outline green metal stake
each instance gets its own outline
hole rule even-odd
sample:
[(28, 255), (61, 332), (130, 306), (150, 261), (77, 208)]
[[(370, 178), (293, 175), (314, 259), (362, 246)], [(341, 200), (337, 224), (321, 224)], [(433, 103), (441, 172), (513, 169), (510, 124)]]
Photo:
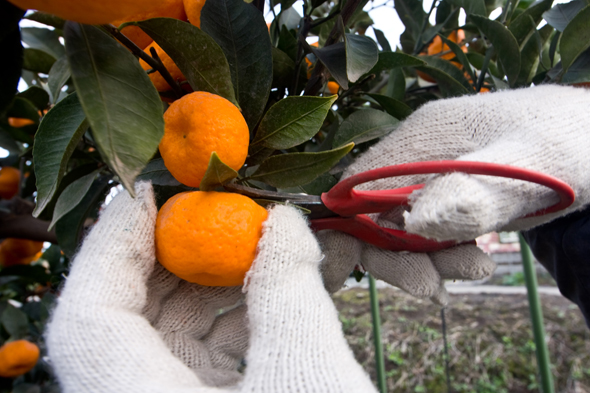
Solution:
[(531, 319), (536, 349), (536, 355), (541, 382), (542, 393), (554, 393), (554, 385), (550, 368), (549, 352), (545, 339), (545, 334), (542, 309), (537, 289), (537, 279), (531, 250), (521, 234), (519, 232), (519, 239), (520, 243), (524, 277), (526, 282), (529, 305)]
[(371, 311), (372, 317), (373, 331), (375, 351), (375, 356), (377, 376), (379, 389), (381, 393), (387, 393), (384, 359), (381, 337), (381, 331), (380, 324), (381, 326), (380, 315), (378, 297), (375, 280), (370, 274), (368, 274), (370, 294)]

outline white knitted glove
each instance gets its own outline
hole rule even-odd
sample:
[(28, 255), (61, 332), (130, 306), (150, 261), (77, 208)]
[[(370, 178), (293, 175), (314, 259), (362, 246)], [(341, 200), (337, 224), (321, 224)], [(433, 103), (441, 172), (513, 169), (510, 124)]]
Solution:
[[(344, 178), (368, 170), (395, 164), (450, 159), (507, 164), (535, 170), (555, 176), (567, 182), (576, 192), (576, 202), (566, 210), (544, 216), (518, 220), (522, 216), (553, 204), (558, 200), (554, 192), (543, 186), (515, 180), (458, 173), (443, 175), (421, 175), (384, 179), (356, 187), (367, 190), (395, 188), (426, 182), (424, 189), (412, 193), (410, 213), (400, 209), (380, 214), (375, 218), (379, 225), (400, 229), (426, 237), (441, 240), (469, 240), (491, 231), (528, 229), (578, 209), (590, 202), (590, 139), (587, 128), (590, 123), (590, 92), (585, 89), (551, 85), (531, 88), (441, 100), (428, 103), (408, 117), (395, 131), (360, 157), (345, 173)], [(332, 292), (339, 289), (355, 264), (361, 263), (372, 274), (419, 297), (433, 297), (434, 301), (444, 304), (447, 297), (440, 279), (479, 279), (493, 273), (493, 263), (473, 245), (467, 245), (429, 254), (390, 252), (360, 243), (344, 234), (327, 231), (319, 234), (327, 257), (322, 266), (326, 288)]]
[[(355, 359), (344, 338), (335, 308), (321, 281), (318, 265), (322, 257), (318, 244), (301, 215), (292, 207), (278, 206), (271, 210), (265, 223), (256, 258), (247, 278), (246, 304), (219, 315), (218, 308), (233, 306), (241, 297), (242, 287), (205, 287), (184, 282), (163, 269), (155, 260), (154, 237), (156, 210), (151, 184), (141, 182), (136, 186), (137, 196), (134, 200), (125, 192), (118, 195), (104, 211), (76, 257), (48, 329), (47, 340), (50, 360), (64, 392), (196, 393), (211, 392), (376, 392), (370, 380)], [(247, 367), (244, 375), (236, 371), (245, 352)]]

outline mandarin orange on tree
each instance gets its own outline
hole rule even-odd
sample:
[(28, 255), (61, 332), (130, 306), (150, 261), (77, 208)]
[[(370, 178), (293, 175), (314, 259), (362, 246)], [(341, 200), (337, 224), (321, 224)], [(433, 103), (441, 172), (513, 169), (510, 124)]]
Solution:
[(164, 114), (165, 132), (159, 146), (160, 152), (165, 165), (172, 175), (180, 182), (191, 187), (198, 187), (207, 169), (211, 155), (214, 151), (224, 163), (235, 170), (239, 170), (243, 165), (248, 154), (249, 134), (248, 126), (240, 111), (229, 101), (222, 97), (206, 92), (198, 91), (186, 95), (172, 103)]
[(156, 255), (161, 264), (172, 273), (187, 281), (208, 286), (240, 286), (255, 257), (257, 244), (262, 234), (262, 226), (268, 215), (266, 210), (247, 197), (232, 193), (195, 191), (177, 194), (168, 200), (160, 210), (157, 217), (155, 235)]
[(28, 264), (37, 259), (38, 259), (44, 243), (32, 240), (15, 238), (5, 238), (0, 244), (0, 266), (4, 267)]
[(184, 6), (187, 17), (189, 22), (195, 26), (200, 28), (200, 21), (201, 13), (202, 9), (205, 4), (206, 0), (184, 0)]
[(40, 351), (37, 345), (25, 340), (19, 340), (7, 343), (0, 347), (0, 377), (11, 378), (17, 377), (28, 372), (34, 367), (38, 360)]
[(10, 199), (17, 195), (19, 191), (20, 183), (20, 172), (18, 169), (11, 167), (2, 167), (0, 170), (0, 198), (5, 199)]

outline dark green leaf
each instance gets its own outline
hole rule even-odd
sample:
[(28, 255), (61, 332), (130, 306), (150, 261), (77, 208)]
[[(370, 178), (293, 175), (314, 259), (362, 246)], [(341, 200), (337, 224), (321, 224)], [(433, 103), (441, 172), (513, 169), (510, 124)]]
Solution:
[(526, 42), (521, 52), (521, 69), (516, 84), (519, 86), (528, 86), (531, 82), (536, 73), (540, 60), (541, 52), (554, 29), (550, 25), (545, 25), (544, 27), (534, 33)]
[(566, 27), (575, 16), (584, 8), (590, 4), (590, 1), (586, 0), (575, 0), (564, 4), (557, 4), (549, 10), (543, 13), (543, 18), (558, 31), (563, 32)]
[[(421, 58), (423, 58), (426, 62), (429, 68), (435, 69), (451, 77), (456, 81), (460, 83), (467, 91), (473, 90), (470, 83), (465, 77), (464, 72), (454, 64), (449, 61), (440, 58), (435, 56), (425, 56)], [(439, 82), (435, 75), (431, 75)]]
[(346, 67), (348, 79), (351, 82), (355, 82), (363, 75), (370, 71), (377, 62), (379, 58), (379, 52), (376, 43), (371, 39), (367, 37), (351, 34), (345, 34), (346, 62)]
[(281, 30), (284, 25), (288, 30), (297, 30), (301, 19), (301, 15), (292, 7), (287, 9), (281, 10), (281, 12), (278, 16), (279, 21), (279, 25), (281, 28)]
[(111, 176), (102, 176), (93, 183), (88, 192), (76, 207), (57, 222), (55, 230), (58, 241), (62, 250), (68, 258), (72, 258), (75, 254), (81, 239), (84, 229), (85, 220), (89, 215), (97, 206), (104, 199), (105, 193), (110, 187), (109, 183)]
[(200, 29), (188, 23), (173, 18), (154, 18), (142, 21), (129, 23), (138, 26), (154, 39), (163, 50), (172, 58), (195, 91), (206, 91), (224, 97), (239, 107), (234, 93), (229, 66), (223, 51), (211, 37)]
[(28, 333), (28, 319), (25, 313), (10, 304), (9, 303), (2, 314), (2, 324), (11, 337), (15, 339), (20, 339), (25, 337)]
[(65, 26), (66, 48), (71, 72), (78, 96), (93, 132), (93, 137), (101, 154), (110, 167), (119, 177), (122, 183), (131, 195), (135, 195), (134, 184), (135, 178), (156, 152), (164, 130), (161, 101), (153, 85), (135, 57), (126, 49), (96, 27), (69, 22)]
[(474, 92), (467, 88), (447, 73), (437, 68), (431, 67), (418, 67), (417, 69), (429, 75), (435, 79), (441, 91), (445, 97), (449, 97), (460, 96)]
[(254, 174), (250, 178), (254, 180), (262, 181), (274, 187), (283, 188), (292, 187), (309, 183), (322, 174), (328, 171), (342, 159), (355, 146), (352, 143), (340, 148), (318, 153), (294, 153), (271, 156), (262, 163)]
[(32, 27), (28, 28), (22, 28), (21, 31), (22, 40), (31, 48), (38, 49), (45, 52), (53, 57), (57, 59), (65, 55), (65, 51), (64, 47), (59, 40), (59, 36), (55, 30), (51, 30), (44, 28), (35, 28)]
[(372, 94), (367, 94), (372, 98), (390, 115), (397, 119), (402, 120), (404, 119), (412, 113), (412, 109), (408, 105), (401, 101), (384, 95)]
[(272, 85), (275, 87), (284, 87), (289, 86), (292, 81), (293, 74), (295, 69), (295, 62), (284, 52), (277, 48), (272, 47), (273, 75), (273, 80)]
[(50, 270), (54, 275), (57, 272), (61, 263), (62, 258), (61, 251), (60, 247), (56, 245), (51, 245), (47, 250), (46, 249), (40, 258), (44, 260), (49, 264)]
[[(578, 57), (563, 76), (561, 80), (562, 83), (569, 84), (581, 83), (590, 82), (590, 49), (588, 49)], [(561, 72), (561, 64), (559, 64), (559, 69)]]
[(543, 0), (526, 9), (516, 18), (510, 23), (509, 29), (516, 39), (520, 46), (527, 37), (534, 31), (535, 31), (537, 26), (541, 21), (543, 17), (543, 13), (550, 9), (550, 8), (554, 0)]
[(487, 16), (487, 12), (484, 0), (447, 0), (452, 4), (459, 7), (462, 7), (468, 15), (478, 15), (486, 17)]
[(246, 163), (250, 167), (255, 166), (261, 163), (275, 152), (275, 149), (268, 148), (261, 146), (255, 146), (249, 145), (248, 157)]
[(36, 49), (29, 48), (25, 48), (23, 55), (23, 63), (22, 68), (35, 73), (39, 73), (48, 74), (53, 64), (55, 63), (56, 59), (52, 56), (43, 51)]
[(374, 33), (377, 39), (379, 46), (381, 46), (383, 52), (391, 52), (392, 50), (390, 45), (382, 30), (377, 29), (373, 28)]
[(33, 86), (28, 89), (18, 94), (17, 96), (27, 99), (30, 102), (38, 109), (43, 110), (47, 108), (49, 104), (49, 95), (46, 90), (37, 86)]
[(42, 12), (35, 12), (26, 16), (25, 19), (31, 20), (54, 27), (58, 29), (63, 29), (66, 21), (54, 15)]
[(325, 97), (293, 96), (279, 101), (270, 108), (262, 119), (254, 140), (251, 144), (252, 146), (261, 145), (268, 148), (277, 149), (287, 149), (300, 144), (308, 140), (317, 133), (322, 125), (328, 111), (337, 98), (337, 96)]
[(33, 158), (36, 176), (37, 202), (33, 214), (36, 218), (46, 207), (53, 197), (65, 172), (68, 161), (87, 128), (87, 124), (85, 114), (76, 94), (71, 94), (56, 105), (45, 115), (36, 134), (33, 150)]
[(463, 66), (463, 70), (466, 70), (470, 77), (473, 84), (475, 84), (477, 79), (472, 69), (469, 61), (466, 55), (460, 46), (454, 42), (448, 39), (442, 35), (439, 35), (445, 45), (446, 44), (456, 57), (456, 60)]
[(331, 75), (342, 88), (346, 90), (348, 89), (348, 77), (346, 64), (346, 52), (344, 43), (340, 42), (329, 46), (318, 49), (311, 47), (311, 49), (314, 54), (324, 65), (327, 68)]
[(278, 49), (282, 50), (284, 52), (294, 61), (296, 61), (298, 44), (297, 45), (297, 40), (285, 26), (282, 26), (280, 32), (278, 45)]
[(200, 191), (209, 191), (214, 190), (218, 187), (237, 177), (238, 173), (233, 169), (222, 162), (216, 152), (212, 152), (209, 163), (205, 174), (199, 186)]
[(50, 279), (50, 277), (47, 273), (44, 267), (39, 265), (17, 265), (4, 268), (0, 271), (0, 276), (17, 276), (20, 280), (24, 280), (30, 283), (38, 283), (43, 284), (47, 283)]
[(398, 68), (399, 69), (392, 69), (389, 73), (389, 77), (387, 85), (385, 94), (390, 97), (398, 100), (403, 101), (405, 96), (406, 82), (405, 76), (402, 70)]
[(52, 96), (52, 101), (55, 105), (58, 102), (61, 90), (70, 78), (71, 74), (67, 58), (65, 55), (56, 61), (53, 65), (49, 72), (48, 77), (48, 84), (49, 90)]
[(11, 393), (41, 393), (41, 389), (38, 385), (30, 383), (22, 383), (15, 386)]
[(39, 115), (38, 110), (33, 103), (21, 96), (16, 95), (14, 98), (10, 106), (7, 111), (7, 116), (11, 117), (24, 118), (30, 119), (38, 123), (39, 121)]
[(152, 185), (169, 186), (180, 186), (180, 182), (175, 179), (166, 167), (162, 158), (158, 158), (151, 161), (146, 166), (141, 173), (136, 179), (138, 181), (151, 181)]
[(220, 0), (206, 2), (201, 13), (201, 29), (212, 37), (222, 49), (228, 61), (231, 74), (231, 78), (237, 99), (251, 131), (258, 122), (267, 102), (273, 78), (273, 63), (271, 53), (271, 44), (268, 30), (262, 14), (255, 7), (240, 0)]
[(368, 72), (372, 74), (377, 74), (382, 71), (400, 67), (414, 67), (426, 65), (424, 61), (416, 57), (399, 52), (383, 52), (378, 55), (379, 57), (377, 62), (374, 67)]
[[(465, 54), (471, 65), (480, 71), (482, 69), (485, 57), (478, 53), (473, 52), (469, 52)], [(498, 78), (502, 77), (495, 63), (491, 61), (488, 64), (488, 69), (491, 73), (493, 75)]]
[(337, 148), (353, 142), (357, 145), (383, 136), (388, 134), (398, 127), (399, 121), (395, 118), (384, 112), (374, 109), (367, 108), (354, 112), (343, 121), (333, 141), (333, 146)]
[[(418, 37), (420, 35), (423, 23), (426, 17), (426, 14), (423, 8), (422, 1), (418, 0), (394, 0), (394, 7), (408, 34), (415, 41)], [(412, 52), (413, 48), (413, 43), (412, 46), (408, 51), (404, 45), (404, 52)]]
[(0, 128), (0, 147), (1, 147), (8, 151), (12, 154), (19, 154), (22, 152), (22, 148), (20, 144), (15, 141), (10, 133), (4, 129)]
[(333, 176), (327, 173), (324, 173), (310, 183), (303, 185), (284, 189), (280, 189), (281, 192), (296, 193), (305, 193), (311, 195), (320, 195), (325, 192), (328, 192), (332, 187), (338, 183), (338, 180)]
[[(2, 76), (0, 79), (0, 113), (2, 113), (11, 102), (17, 90), (19, 81), (21, 76), (21, 70), (23, 62), (23, 48), (21, 42), (20, 33), (18, 28), (14, 28), (11, 32), (3, 36), (0, 41), (0, 45), (3, 55), (6, 59), (12, 59), (9, 61), (0, 61), (0, 72)], [(3, 7), (17, 8), (7, 2), (0, 2)]]
[(75, 208), (79, 204), (90, 189), (90, 188), (101, 169), (99, 169), (91, 173), (80, 178), (68, 185), (60, 195), (55, 206), (53, 218), (48, 229), (50, 229), (64, 216)]
[(575, 16), (564, 30), (560, 42), (560, 50), (562, 66), (565, 72), (581, 53), (590, 47), (590, 5), (582, 10)]
[(491, 42), (498, 57), (500, 63), (507, 77), (510, 84), (514, 85), (518, 77), (520, 69), (520, 51), (518, 43), (512, 33), (499, 22), (495, 21), (479, 16), (472, 15), (470, 18), (473, 22), (487, 37)]
[(361, 271), (357, 269), (354, 269), (352, 273), (356, 281), (357, 282), (361, 282), (361, 281), (365, 275), (365, 272)]

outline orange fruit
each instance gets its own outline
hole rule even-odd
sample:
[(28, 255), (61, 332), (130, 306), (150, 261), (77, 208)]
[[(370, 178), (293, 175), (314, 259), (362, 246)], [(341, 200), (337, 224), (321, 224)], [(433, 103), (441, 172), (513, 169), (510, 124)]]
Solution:
[(3, 344), (0, 348), (0, 377), (13, 378), (26, 373), (34, 367), (38, 360), (40, 351), (37, 345), (25, 340), (18, 340)]
[[(184, 81), (186, 79), (176, 64), (157, 43), (153, 42), (146, 47), (144, 51), (151, 56), (151, 48), (155, 49), (158, 56), (167, 70), (174, 79), (178, 81)], [(159, 72), (151, 72), (148, 76), (158, 91), (163, 92), (171, 89), (170, 86)], [(140, 64), (144, 70), (148, 70), (152, 67), (141, 59), (140, 58)]]
[(22, 9), (33, 9), (53, 14), (63, 19), (75, 21), (87, 24), (103, 24), (112, 22), (130, 15), (142, 12), (147, 12), (160, 6), (162, 0), (146, 0), (142, 1), (132, 0), (113, 0), (91, 1), (67, 0), (8, 0), (12, 3)]
[(0, 244), (0, 266), (7, 267), (17, 265), (23, 265), (28, 264), (40, 257), (40, 252), (43, 246), (43, 242), (40, 242), (26, 239), (14, 238), (5, 238)]
[(20, 172), (18, 169), (11, 167), (2, 167), (0, 170), (0, 198), (5, 199), (11, 199), (18, 194), (20, 185)]
[(201, 10), (205, 4), (205, 0), (184, 0), (184, 8), (189, 22), (195, 26), (200, 28), (200, 24)]
[(196, 191), (180, 193), (169, 199), (161, 208), (157, 217), (155, 235), (156, 255), (160, 263), (172, 273), (187, 281), (207, 286), (235, 286), (242, 285), (245, 276), (255, 257), (257, 245), (262, 233), (262, 226), (268, 215), (267, 211), (249, 198), (238, 194), (219, 192), (208, 192)]
[(327, 84), (328, 91), (332, 94), (337, 94), (339, 90), (340, 87), (338, 83), (333, 81), (329, 81)]
[(12, 127), (16, 128), (20, 128), (28, 125), (35, 124), (35, 121), (30, 119), (25, 118), (21, 118), (9, 117), (8, 120), (8, 124)]
[(206, 171), (212, 153), (216, 152), (220, 159), (234, 170), (239, 170), (243, 165), (248, 155), (249, 133), (248, 126), (240, 111), (229, 101), (222, 97), (206, 92), (198, 91), (186, 95), (172, 103), (164, 114), (165, 132), (159, 146), (160, 152), (166, 167), (179, 182), (191, 187), (198, 187)]
[[(186, 20), (186, 14), (184, 10), (183, 0), (160, 0), (158, 3), (158, 7), (144, 10), (140, 9), (132, 14), (127, 14), (120, 18), (112, 22), (113, 25), (118, 26), (125, 22), (136, 21), (140, 21), (152, 18), (161, 17), (167, 17), (182, 20)], [(139, 27), (135, 26), (127, 26), (121, 30), (122, 33), (139, 47), (144, 50), (154, 40)]]

